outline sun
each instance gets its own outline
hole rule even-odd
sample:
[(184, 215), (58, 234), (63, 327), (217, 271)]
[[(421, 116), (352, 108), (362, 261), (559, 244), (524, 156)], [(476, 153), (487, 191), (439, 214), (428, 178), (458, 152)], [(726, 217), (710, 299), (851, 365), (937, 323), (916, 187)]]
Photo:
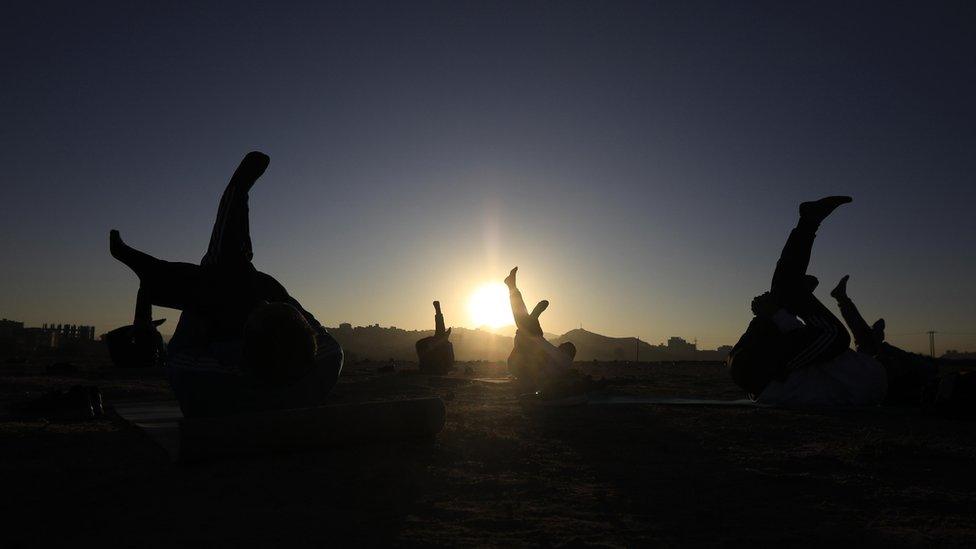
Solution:
[(475, 327), (485, 326), (495, 328), (513, 324), (513, 319), (510, 307), (507, 287), (500, 283), (489, 283), (481, 286), (471, 295), (468, 301), (468, 312)]

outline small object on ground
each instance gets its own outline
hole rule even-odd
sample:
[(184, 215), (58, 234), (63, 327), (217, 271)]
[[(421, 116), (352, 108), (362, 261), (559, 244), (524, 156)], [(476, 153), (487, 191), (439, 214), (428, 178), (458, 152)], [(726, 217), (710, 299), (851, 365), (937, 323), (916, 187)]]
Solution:
[(103, 397), (99, 388), (95, 386), (87, 387), (94, 418), (101, 418), (105, 416)]
[(79, 385), (75, 385), (67, 390), (52, 391), (30, 400), (12, 405), (11, 410), (16, 416), (25, 417), (65, 420), (88, 420), (104, 416), (104, 412), (100, 390), (96, 387), (87, 387)]

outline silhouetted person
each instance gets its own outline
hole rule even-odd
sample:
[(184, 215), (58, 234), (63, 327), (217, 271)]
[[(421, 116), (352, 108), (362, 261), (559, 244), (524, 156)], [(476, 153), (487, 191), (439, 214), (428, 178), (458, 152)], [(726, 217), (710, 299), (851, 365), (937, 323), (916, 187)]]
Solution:
[(161, 260), (127, 246), (115, 229), (110, 234), (111, 255), (131, 268), (141, 280), (137, 299), (136, 332), (150, 333), (152, 304), (182, 310), (180, 319), (169, 345), (167, 363), (171, 383), (186, 416), (219, 415), (246, 411), (313, 406), (322, 402), (337, 380), (342, 364), (342, 351), (334, 339), (273, 277), (254, 269), (249, 231), (248, 192), (270, 163), (268, 156), (255, 151), (245, 156), (222, 195), (208, 250), (199, 265)]
[(857, 351), (873, 357), (884, 366), (887, 374), (888, 389), (884, 404), (897, 406), (902, 405), (920, 405), (926, 390), (934, 389), (936, 383), (937, 367), (933, 360), (919, 354), (911, 353), (885, 342), (885, 322), (882, 318), (869, 326), (847, 293), (847, 286), (850, 276), (846, 274), (831, 292), (831, 296), (836, 299), (843, 318), (853, 336)]
[(887, 390), (883, 367), (870, 357), (850, 350), (850, 338), (844, 326), (812, 293), (818, 284), (816, 278), (806, 274), (816, 233), (821, 223), (837, 207), (851, 201), (851, 197), (833, 196), (799, 205), (800, 219), (788, 238), (774, 272), (770, 291), (756, 297), (751, 304), (755, 317), (729, 355), (728, 362), (733, 380), (751, 396), (761, 402), (789, 406), (851, 406), (880, 404)]
[(418, 340), (415, 345), (418, 357), (419, 367), (422, 372), (439, 375), (444, 374), (454, 369), (454, 353), (453, 346), (449, 339), (451, 329), (445, 329), (445, 324), (439, 301), (433, 301), (435, 312), (435, 335)]
[(151, 327), (147, 328), (145, 322), (141, 316), (137, 315), (138, 328), (135, 324), (121, 327), (110, 331), (103, 336), (109, 351), (110, 358), (115, 366), (122, 368), (140, 368), (161, 366), (165, 365), (166, 346), (161, 335), (158, 331), (158, 326), (164, 323), (166, 319), (152, 320), (150, 316)]
[(578, 382), (578, 378), (572, 375), (570, 369), (576, 354), (576, 347), (569, 341), (557, 347), (545, 339), (539, 318), (549, 305), (549, 301), (541, 300), (530, 313), (516, 284), (516, 266), (504, 281), (509, 289), (511, 306), (517, 330), (515, 336), (514, 347), (508, 359), (509, 370), (518, 380), (523, 389), (534, 392), (547, 399), (560, 400), (586, 395), (582, 387)]

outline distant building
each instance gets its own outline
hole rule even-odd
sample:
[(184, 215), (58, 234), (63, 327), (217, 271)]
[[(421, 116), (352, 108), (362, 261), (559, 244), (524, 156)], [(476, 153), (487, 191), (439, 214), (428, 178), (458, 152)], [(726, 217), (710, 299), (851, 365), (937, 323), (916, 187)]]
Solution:
[(56, 334), (57, 339), (64, 341), (70, 340), (95, 341), (95, 326), (60, 324), (45, 324), (39, 329), (46, 333)]
[(0, 320), (0, 337), (10, 337), (24, 329), (24, 324), (25, 323), (4, 318)]
[(63, 324), (44, 324), (40, 327), (25, 327), (23, 322), (4, 319), (0, 321), (0, 350), (5, 354), (15, 354), (34, 351), (40, 349), (58, 349), (70, 342), (85, 341), (95, 341), (95, 326)]
[(343, 331), (344, 332), (348, 331), (352, 331), (353, 327), (352, 327), (351, 323), (341, 323), (338, 328), (339, 331)]
[(673, 336), (668, 339), (667, 345), (668, 351), (676, 354), (693, 353), (697, 350), (697, 344), (689, 342), (680, 337)]
[(727, 354), (731, 352), (733, 348), (733, 346), (727, 345), (722, 345), (717, 348), (716, 351), (725, 354)]

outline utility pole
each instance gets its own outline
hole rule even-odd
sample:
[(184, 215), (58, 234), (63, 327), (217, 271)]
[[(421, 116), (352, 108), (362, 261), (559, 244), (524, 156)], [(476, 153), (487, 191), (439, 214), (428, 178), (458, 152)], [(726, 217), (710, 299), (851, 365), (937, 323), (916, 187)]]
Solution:
[(936, 357), (935, 350), (935, 337), (936, 331), (928, 331), (927, 333), (929, 337), (929, 341), (930, 355), (933, 359)]

